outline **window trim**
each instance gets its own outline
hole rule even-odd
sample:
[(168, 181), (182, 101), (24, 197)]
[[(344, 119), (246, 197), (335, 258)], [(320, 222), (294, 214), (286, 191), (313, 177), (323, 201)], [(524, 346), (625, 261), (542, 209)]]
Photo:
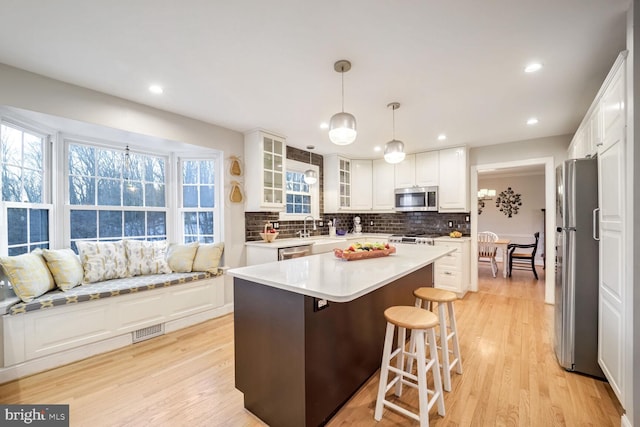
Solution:
[[(310, 215), (319, 220), (320, 215), (319, 182), (309, 186), (311, 197), (311, 214), (301, 213), (299, 214), (286, 212), (286, 187), (285, 190), (285, 211), (279, 213), (279, 220), (283, 221), (288, 220), (299, 221), (303, 220), (306, 216)], [(319, 177), (319, 166), (294, 160), (287, 159), (286, 166), (286, 172), (293, 172), (303, 173), (308, 169), (314, 170)], [(286, 179), (286, 173), (285, 174), (285, 181)]]

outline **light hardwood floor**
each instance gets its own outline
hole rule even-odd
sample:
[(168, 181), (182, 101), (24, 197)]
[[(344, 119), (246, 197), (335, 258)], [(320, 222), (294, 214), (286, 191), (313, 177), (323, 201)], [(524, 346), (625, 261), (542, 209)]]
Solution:
[[(435, 406), (430, 413), (431, 426), (487, 426), (502, 425), (525, 426), (619, 426), (621, 410), (608, 384), (585, 376), (566, 372), (557, 365), (552, 349), (552, 325), (553, 307), (543, 304), (544, 272), (537, 282), (529, 271), (514, 271), (512, 279), (492, 278), (488, 264), (480, 267), (479, 293), (470, 293), (456, 303), (457, 316), (464, 371), (463, 375), (453, 374), (452, 392), (445, 394), (446, 417), (438, 417)], [(265, 425), (243, 409), (242, 394), (234, 388), (233, 345), (233, 315), (223, 317), (141, 343), (16, 381), (0, 385), (0, 403), (53, 404), (69, 404), (71, 426), (259, 426)], [(379, 424), (372, 419), (378, 378), (375, 374), (327, 425), (332, 426), (409, 426), (418, 424), (387, 409)], [(411, 389), (402, 396), (410, 408), (417, 406), (417, 397)]]

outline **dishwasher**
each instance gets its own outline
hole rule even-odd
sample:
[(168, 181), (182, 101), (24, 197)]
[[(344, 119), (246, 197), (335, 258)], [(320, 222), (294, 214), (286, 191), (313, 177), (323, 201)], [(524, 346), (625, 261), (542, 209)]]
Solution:
[(301, 245), (301, 246), (278, 248), (278, 261), (296, 258), (311, 255), (311, 245)]

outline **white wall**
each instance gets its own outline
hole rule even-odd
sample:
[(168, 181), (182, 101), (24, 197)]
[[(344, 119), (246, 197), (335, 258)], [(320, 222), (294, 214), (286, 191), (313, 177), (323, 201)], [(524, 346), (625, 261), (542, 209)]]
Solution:
[(518, 176), (494, 178), (478, 178), (478, 187), (496, 190), (497, 195), (509, 187), (516, 193), (520, 194), (522, 203), (517, 213), (510, 218), (498, 209), (495, 203), (497, 196), (490, 200), (485, 200), (485, 207), (478, 216), (478, 231), (493, 231), (502, 238), (510, 239), (514, 243), (521, 243), (526, 244), (533, 243), (534, 239), (533, 234), (539, 231), (541, 236), (536, 256), (537, 262), (542, 263), (544, 224), (543, 212), (540, 210), (545, 207), (545, 179), (543, 174), (535, 175)]
[[(100, 125), (157, 138), (164, 143), (174, 141), (222, 151), (226, 166), (230, 155), (243, 156), (243, 137), (242, 133), (146, 106), (7, 66), (0, 63), (0, 104), (24, 109), (88, 123)], [(232, 204), (228, 202), (229, 176), (225, 171), (224, 180), (224, 222), (225, 264), (234, 267), (244, 265), (244, 204)], [(231, 281), (227, 280), (225, 295), (225, 302), (232, 302)]]
[(573, 135), (559, 135), (549, 137), (520, 141), (473, 148), (470, 151), (469, 161), (471, 166), (478, 165), (509, 162), (519, 160), (547, 157), (554, 157), (555, 166), (567, 159), (567, 149)]

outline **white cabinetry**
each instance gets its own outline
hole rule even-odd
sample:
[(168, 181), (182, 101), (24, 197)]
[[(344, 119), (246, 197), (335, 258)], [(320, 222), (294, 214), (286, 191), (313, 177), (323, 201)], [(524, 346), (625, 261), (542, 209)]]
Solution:
[(415, 185), (415, 180), (416, 156), (413, 154), (408, 154), (402, 162), (395, 164), (395, 188), (404, 188), (411, 187)]
[(371, 210), (372, 206), (372, 160), (351, 160), (351, 206), (352, 210), (360, 211), (365, 210)]
[(439, 151), (439, 187), (438, 198), (439, 212), (469, 212), (469, 188), (468, 165), (468, 150), (464, 147), (456, 147)]
[(434, 186), (439, 186), (439, 151), (431, 151), (429, 152), (416, 153), (415, 158), (415, 181), (416, 185), (421, 187)]
[(324, 213), (331, 213), (348, 210), (351, 210), (352, 178), (351, 160), (334, 154), (325, 156), (324, 163)]
[(245, 133), (244, 147), (245, 165), (245, 211), (279, 211), (285, 209), (285, 186), (284, 173), (286, 169), (285, 161), (286, 157), (286, 144), (284, 138), (261, 130)]
[(443, 237), (435, 239), (435, 245), (455, 248), (455, 251), (437, 260), (434, 264), (434, 287), (451, 291), (456, 293), (459, 298), (463, 297), (469, 288), (470, 276), (470, 238), (458, 238), (456, 239)]
[(621, 54), (607, 78), (601, 90), (602, 96), (599, 101), (602, 118), (602, 140), (598, 148), (598, 192), (600, 213), (599, 230), (600, 241), (599, 252), (599, 297), (598, 338), (598, 361), (613, 390), (618, 397), (624, 408), (629, 408), (631, 404), (631, 383), (633, 376), (633, 362), (630, 349), (633, 338), (631, 328), (632, 322), (633, 284), (626, 278), (627, 270), (633, 267), (627, 264), (627, 222), (633, 220), (625, 215), (627, 199), (625, 163), (626, 138), (625, 83), (625, 55)]
[(372, 162), (373, 173), (372, 180), (372, 210), (393, 210), (395, 205), (395, 198), (394, 191), (395, 187), (394, 180), (395, 169), (394, 165), (387, 162), (383, 159), (379, 159)]

